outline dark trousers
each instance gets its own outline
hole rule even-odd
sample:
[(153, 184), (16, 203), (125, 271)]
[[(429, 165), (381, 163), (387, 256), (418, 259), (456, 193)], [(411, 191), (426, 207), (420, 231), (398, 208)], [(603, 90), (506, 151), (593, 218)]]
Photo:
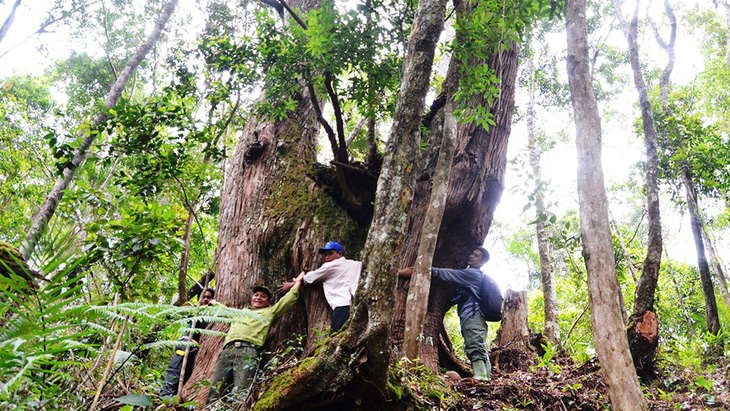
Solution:
[(350, 306), (342, 306), (336, 307), (333, 311), (331, 321), (331, 332), (339, 331), (349, 318), (350, 312)]
[(228, 343), (223, 349), (216, 365), (211, 382), (211, 386), (208, 393), (206, 404), (209, 404), (219, 399), (221, 395), (225, 395), (225, 393), (232, 384), (233, 391), (248, 389), (253, 381), (259, 362), (259, 350), (257, 346), (247, 342), (236, 341)]
[[(165, 374), (165, 380), (159, 395), (164, 396), (173, 396), (177, 394), (181, 374), (185, 351), (186, 347), (176, 347), (175, 352), (171, 359)], [(192, 374), (194, 362), (197, 354), (198, 348), (196, 347), (191, 347), (189, 351), (184, 378), (184, 383), (188, 380)]]

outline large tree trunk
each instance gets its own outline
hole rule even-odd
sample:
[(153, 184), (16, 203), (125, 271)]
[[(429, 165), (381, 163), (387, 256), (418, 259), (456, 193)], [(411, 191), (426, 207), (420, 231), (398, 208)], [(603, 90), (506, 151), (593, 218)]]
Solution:
[[(91, 132), (83, 138), (81, 143), (74, 152), (72, 160), (64, 168), (62, 174), (57, 180), (40, 209), (33, 219), (25, 239), (20, 249), (24, 259), (28, 259), (32, 254), (39, 238), (53, 215), (67, 188), (73, 179), (77, 170), (86, 158), (91, 147), (98, 133)], [(141, 44), (132, 57), (128, 61), (109, 91), (104, 102), (104, 106), (109, 109), (115, 106), (122, 94), (131, 76), (157, 41), (170, 18), (179, 0), (170, 0), (163, 7), (155, 25), (145, 41)], [(106, 110), (94, 119), (89, 128), (94, 131), (106, 122), (109, 116)]]
[(550, 246), (543, 217), (545, 212), (543, 183), (541, 177), (541, 168), (540, 164), (541, 150), (537, 145), (535, 134), (535, 95), (536, 91), (535, 76), (534, 52), (527, 60), (527, 68), (529, 79), (529, 97), (526, 115), (528, 142), (529, 158), (535, 184), (534, 198), (536, 215), (536, 235), (538, 246), (544, 305), (544, 335), (549, 342), (560, 349), (561, 343), (560, 339), (559, 318), (557, 303), (557, 294), (553, 267), (550, 254)]
[(390, 326), (392, 318), (398, 262), (407, 227), (407, 214), (412, 196), (416, 170), (412, 160), (420, 158), (419, 145), (421, 129), (421, 119), (433, 61), (435, 47), (444, 22), (446, 0), (428, 0), (420, 2), (412, 27), (393, 123), (382, 170), (379, 178), (373, 219), (364, 248), (363, 270), (359, 288), (353, 302), (350, 326), (342, 333), (328, 342), (314, 358), (274, 379), (256, 405), (256, 409), (298, 409), (305, 403), (310, 404), (324, 398), (330, 399), (338, 392), (344, 393), (346, 399), (358, 399), (363, 409), (378, 409), (386, 402), (387, 379), (391, 356)]
[[(440, 267), (465, 267), (467, 249), (483, 244), (492, 221), (493, 215), (502, 193), (508, 141), (514, 107), (515, 82), (518, 64), (516, 43), (511, 43), (509, 48), (493, 56), (487, 61), (472, 60), (468, 63), (475, 66), (485, 64), (492, 68), (500, 79), (500, 96), (489, 109), (495, 123), (487, 130), (473, 123), (458, 125), (456, 146), (446, 207), (440, 229), (433, 264)], [(455, 291), (455, 287), (446, 285), (430, 290), (427, 314), (423, 332), (425, 340), (434, 343), (421, 345), (421, 359), (429, 369), (438, 370), (441, 365), (447, 365), (466, 375), (466, 369), (453, 355), (443, 327), (443, 318), (449, 307), (449, 302)], [(416, 259), (423, 219), (430, 195), (430, 176), (433, 171), (433, 163), (426, 168), (417, 182), (413, 204), (410, 213), (409, 233), (401, 258), (401, 266), (412, 266)], [(402, 343), (408, 280), (399, 280), (393, 328), (394, 341), (396, 345)], [(440, 141), (443, 125), (443, 110), (437, 110), (435, 116), (429, 120), (429, 141)], [(476, 101), (472, 104), (488, 105), (486, 101)], [(445, 83), (450, 81), (448, 73)]]
[(618, 280), (616, 276), (612, 242), (608, 220), (607, 202), (603, 177), (601, 155), (601, 135), (600, 118), (594, 93), (591, 75), (586, 23), (586, 0), (569, 0), (566, 4), (567, 43), (568, 47), (567, 68), (576, 128), (576, 142), (578, 154), (578, 186), (583, 254), (586, 266), (592, 323), (597, 352), (612, 405), (614, 410), (646, 410), (647, 406), (631, 360), (628, 342), (621, 317)]
[(702, 221), (700, 216), (697, 195), (691, 176), (687, 170), (682, 175), (683, 183), (685, 187), (687, 204), (690, 216), (691, 226), (697, 254), (698, 266), (705, 302), (706, 325), (709, 332), (714, 335), (718, 334), (720, 330), (720, 324), (713, 284), (701, 234)]
[(637, 37), (637, 30), (639, 2), (636, 2), (630, 26), (626, 27), (619, 1), (616, 8), (616, 15), (623, 29), (628, 43), (630, 62), (632, 68), (635, 87), (639, 95), (646, 149), (646, 194), (648, 226), (647, 253), (642, 268), (642, 273), (636, 288), (633, 312), (629, 320), (627, 331), (632, 357), (638, 374), (644, 379), (653, 379), (656, 375), (655, 357), (658, 346), (658, 323), (655, 308), (655, 297), (661, 260), (662, 244), (661, 221), (657, 175), (658, 166), (657, 143), (657, 135), (652, 108), (640, 64)]

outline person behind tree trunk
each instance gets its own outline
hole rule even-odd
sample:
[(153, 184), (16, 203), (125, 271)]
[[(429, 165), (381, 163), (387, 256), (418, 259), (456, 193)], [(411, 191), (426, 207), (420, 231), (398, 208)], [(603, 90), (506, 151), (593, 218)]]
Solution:
[[(463, 269), (431, 268), (431, 275), (433, 280), (448, 282), (458, 286), (457, 292), (450, 305), (458, 304), (458, 313), (461, 324), (461, 330), (464, 341), (465, 352), (471, 363), (474, 371), (474, 378), (480, 380), (489, 380), (491, 376), (491, 366), (486, 347), (487, 326), (480, 309), (478, 298), (480, 291), (483, 274), (480, 269), (489, 259), (489, 252), (484, 247), (475, 247), (468, 256), (468, 266)], [(413, 266), (399, 270), (399, 276), (409, 278), (413, 271)]]
[[(232, 385), (232, 391), (248, 389), (252, 382), (259, 364), (261, 349), (271, 326), (293, 306), (299, 295), (299, 290), (303, 277), (303, 273), (293, 280), (291, 289), (276, 304), (272, 305), (272, 293), (268, 288), (260, 286), (253, 287), (253, 294), (251, 298), (251, 309), (241, 309), (241, 316), (231, 325), (224, 342), (223, 349), (219, 357), (213, 375), (206, 403), (209, 404), (215, 401)], [(224, 305), (214, 300), (210, 304), (222, 306)]]
[[(326, 300), (333, 311), (331, 318), (331, 332), (339, 331), (349, 318), (351, 300), (356, 291), (362, 266), (362, 262), (348, 259), (344, 257), (344, 249), (338, 242), (330, 241), (323, 247), (319, 249), (319, 254), (324, 254), (324, 262), (321, 267), (316, 270), (308, 272), (301, 271), (306, 283), (322, 282)], [(292, 282), (284, 282), (278, 287), (278, 291), (286, 291), (292, 286)]]
[[(186, 348), (186, 346), (177, 346), (167, 368), (165, 375), (165, 379), (160, 392), (160, 397), (170, 397), (177, 394)], [(189, 379), (192, 373), (195, 359), (198, 351), (198, 347), (189, 347), (184, 376), (185, 383)], [(215, 290), (207, 287), (200, 296), (200, 307), (208, 306), (214, 297)], [(199, 343), (201, 333), (190, 332), (181, 337), (179, 341), (190, 341), (192, 337), (193, 342)], [(196, 321), (193, 328), (200, 329), (204, 329), (208, 327), (208, 322), (202, 321)]]

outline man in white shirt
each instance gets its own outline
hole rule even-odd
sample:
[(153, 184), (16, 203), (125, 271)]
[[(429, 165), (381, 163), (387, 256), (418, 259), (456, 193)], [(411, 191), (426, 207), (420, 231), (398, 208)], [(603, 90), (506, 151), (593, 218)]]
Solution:
[[(351, 300), (356, 291), (360, 275), (362, 265), (360, 261), (349, 260), (344, 257), (344, 249), (338, 242), (330, 241), (323, 247), (319, 249), (319, 253), (324, 255), (324, 262), (321, 267), (316, 270), (304, 273), (304, 283), (322, 282), (323, 290), (328, 303), (333, 310), (331, 321), (331, 331), (336, 332), (346, 323), (349, 318)], [(287, 291), (293, 284), (285, 281), (279, 288), (280, 291)]]

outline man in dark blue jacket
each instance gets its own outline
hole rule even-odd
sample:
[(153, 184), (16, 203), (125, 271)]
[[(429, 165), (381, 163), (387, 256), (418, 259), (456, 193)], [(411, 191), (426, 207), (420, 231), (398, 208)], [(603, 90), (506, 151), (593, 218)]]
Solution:
[[(464, 340), (465, 352), (471, 363), (474, 371), (474, 378), (480, 380), (489, 380), (491, 376), (491, 366), (486, 347), (487, 326), (480, 309), (478, 298), (480, 291), (483, 274), (480, 269), (489, 259), (489, 252), (484, 247), (475, 247), (468, 256), (467, 267), (463, 269), (431, 268), (431, 279), (452, 283), (458, 286), (457, 292), (450, 305), (458, 304), (458, 313), (461, 324), (461, 330)], [(414, 267), (410, 267), (399, 270), (399, 274), (404, 277), (410, 277)]]

